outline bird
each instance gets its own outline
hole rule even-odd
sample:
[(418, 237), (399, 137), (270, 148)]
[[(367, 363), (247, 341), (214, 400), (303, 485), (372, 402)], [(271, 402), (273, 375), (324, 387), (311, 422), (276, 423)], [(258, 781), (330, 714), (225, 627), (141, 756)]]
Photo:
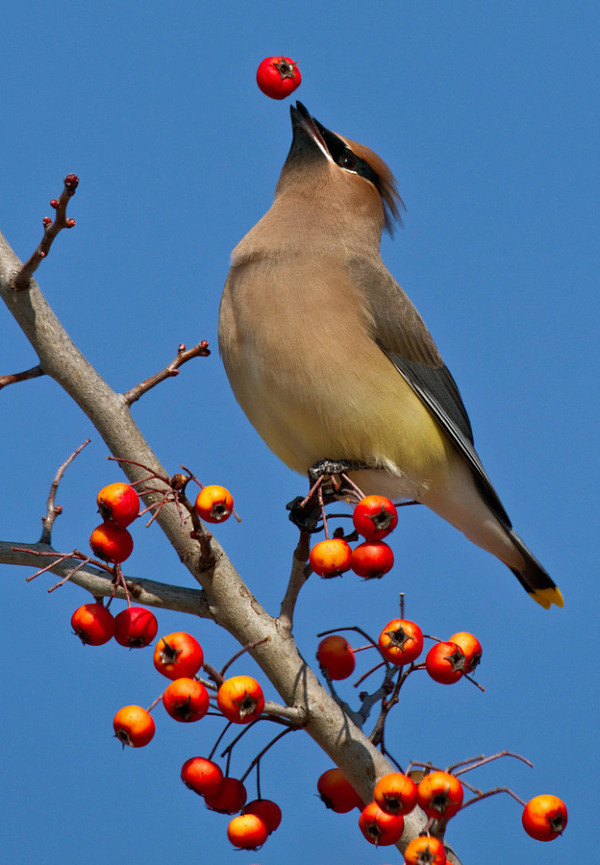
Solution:
[(457, 386), (419, 313), (384, 265), (380, 250), (383, 229), (391, 230), (403, 207), (392, 172), (372, 149), (325, 128), (300, 101), (291, 106), (292, 143), (276, 186), (273, 205), (233, 250), (219, 311), (219, 351), (232, 389), (238, 403), (269, 448), (290, 468), (303, 474), (324, 461), (341, 461), (351, 469), (347, 475), (363, 492), (422, 503), (505, 564), (535, 601), (545, 608), (564, 605), (559, 589), (516, 532), (475, 450), (471, 424)]

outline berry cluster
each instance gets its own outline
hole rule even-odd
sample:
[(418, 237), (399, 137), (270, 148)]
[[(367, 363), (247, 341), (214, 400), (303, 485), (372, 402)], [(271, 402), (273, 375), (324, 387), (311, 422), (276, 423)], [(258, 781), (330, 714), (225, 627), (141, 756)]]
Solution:
[(387, 664), (397, 667), (411, 665), (404, 675), (404, 680), (413, 670), (425, 669), (434, 681), (444, 684), (451, 684), (474, 671), (482, 657), (482, 648), (478, 639), (470, 632), (457, 632), (446, 642), (430, 636), (435, 642), (427, 654), (425, 661), (419, 665), (414, 663), (423, 651), (424, 636), (419, 625), (405, 618), (392, 619), (382, 630), (375, 645), (373, 641), (359, 649), (353, 649), (346, 638), (338, 634), (327, 635), (319, 644), (316, 657), (323, 672), (332, 680), (341, 680), (349, 677), (354, 672), (356, 661), (354, 652), (377, 647), (383, 660), (372, 672)]
[[(155, 724), (150, 712), (160, 700), (166, 711), (176, 722), (189, 723), (201, 720), (212, 707), (230, 723), (244, 725), (259, 719), (264, 709), (265, 701), (261, 686), (252, 676), (240, 675), (224, 679), (209, 667), (209, 673), (221, 683), (217, 686), (200, 681), (200, 671), (204, 664), (204, 652), (199, 643), (189, 633), (177, 632), (159, 639), (154, 652), (154, 667), (172, 682), (148, 710), (138, 706), (126, 706), (118, 711), (113, 722), (116, 737), (125, 745), (141, 748), (150, 742), (155, 732)], [(246, 805), (247, 793), (242, 780), (224, 775), (218, 764), (213, 761), (212, 754), (208, 758), (194, 756), (185, 761), (181, 770), (181, 778), (185, 785), (203, 798), (208, 809), (230, 815), (240, 814), (230, 821), (227, 834), (232, 844), (238, 848), (255, 849), (263, 844), (270, 833), (277, 828), (281, 820), (281, 812), (278, 806), (270, 800), (259, 798)], [(209, 689), (216, 692), (216, 706), (212, 704)]]
[(397, 508), (389, 498), (377, 495), (371, 495), (363, 498), (354, 508), (353, 517), (354, 529), (366, 540), (353, 549), (343, 537), (328, 538), (319, 542), (311, 549), (309, 562), (312, 568), (319, 576), (327, 578), (339, 576), (349, 570), (366, 579), (378, 578), (390, 571), (394, 563), (394, 557), (391, 549), (382, 539), (390, 534), (398, 523)]
[[(463, 808), (464, 786), (456, 775), (470, 770), (483, 762), (475, 761), (456, 773), (436, 769), (425, 772), (393, 772), (381, 777), (374, 788), (373, 801), (365, 806), (341, 770), (337, 768), (328, 769), (318, 779), (317, 790), (326, 807), (337, 813), (347, 813), (356, 808), (361, 812), (357, 823), (365, 839), (377, 847), (395, 844), (401, 839), (404, 828), (404, 817), (419, 806), (429, 819), (425, 832), (407, 845), (404, 855), (405, 865), (447, 865), (446, 851), (441, 840), (428, 832), (434, 825), (438, 831)], [(535, 797), (524, 806), (522, 822), (527, 834), (540, 841), (549, 841), (561, 834), (567, 824), (567, 811), (564, 802), (555, 796), (544, 794)], [(481, 794), (465, 804), (470, 804), (486, 794)], [(416, 782), (412, 774), (421, 779)]]

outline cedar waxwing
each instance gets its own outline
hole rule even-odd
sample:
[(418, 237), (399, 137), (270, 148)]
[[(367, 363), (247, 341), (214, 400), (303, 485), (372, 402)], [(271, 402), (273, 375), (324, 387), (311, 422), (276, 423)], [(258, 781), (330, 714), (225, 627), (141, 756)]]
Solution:
[(272, 207), (235, 248), (220, 307), (219, 348), (233, 392), (247, 416), (272, 451), (292, 469), (303, 473), (323, 459), (348, 461), (361, 467), (348, 475), (363, 491), (422, 502), (465, 534), (473, 542), (496, 556), (511, 569), (529, 594), (545, 608), (564, 605), (560, 591), (514, 530), (475, 450), (470, 422), (456, 385), (416, 309), (383, 264), (379, 251), (383, 227), (390, 228), (402, 205), (389, 167), (370, 149), (327, 130), (299, 103), (291, 109), (293, 141), (279, 180)]

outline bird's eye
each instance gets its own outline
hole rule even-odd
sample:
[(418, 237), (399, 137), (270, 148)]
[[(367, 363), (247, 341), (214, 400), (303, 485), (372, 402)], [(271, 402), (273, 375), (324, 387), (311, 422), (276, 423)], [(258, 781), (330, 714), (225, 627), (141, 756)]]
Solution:
[(342, 167), (349, 170), (354, 170), (356, 167), (356, 161), (353, 156), (347, 153), (343, 153), (338, 160), (338, 164)]

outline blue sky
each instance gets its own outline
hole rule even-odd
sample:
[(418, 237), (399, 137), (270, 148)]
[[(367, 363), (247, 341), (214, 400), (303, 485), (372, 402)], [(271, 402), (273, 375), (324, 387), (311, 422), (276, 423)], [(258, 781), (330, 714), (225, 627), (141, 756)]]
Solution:
[[(170, 471), (189, 464), (204, 482), (229, 486), (244, 522), (220, 526), (218, 536), (262, 604), (275, 612), (287, 578), (295, 535), (282, 506), (305, 486), (268, 452), (233, 400), (216, 351), (217, 309), (231, 249), (268, 207), (290, 140), (288, 103), (269, 100), (255, 87), (255, 68), (264, 56), (283, 53), (299, 61), (304, 81), (297, 95), (324, 125), (374, 148), (393, 168), (407, 210), (404, 229), (383, 242), (383, 258), (425, 318), (464, 395), (481, 457), (518, 531), (563, 589), (565, 609), (545, 612), (527, 598), (508, 570), (423, 508), (404, 509), (394, 542), (397, 566), (379, 583), (309, 580), (298, 605), (296, 633), (303, 654), (313, 658), (319, 630), (356, 623), (375, 634), (397, 611), (398, 591), (406, 591), (408, 616), (442, 637), (467, 628), (477, 634), (484, 646), (483, 695), (464, 682), (450, 689), (413, 677), (388, 732), (389, 747), (401, 761), (429, 759), (442, 765), (508, 748), (529, 757), (535, 769), (505, 760), (479, 773), (482, 787), (511, 786), (524, 798), (551, 791), (567, 800), (571, 821), (563, 839), (543, 846), (522, 833), (519, 806), (507, 797), (484, 802), (457, 816), (447, 835), (466, 863), (534, 862), (552, 864), (576, 861), (588, 847), (597, 734), (594, 585), (597, 578), (597, 395), (598, 7), (594, 2), (479, 2), (275, 3), (57, 3), (8, 8), (3, 15), (0, 227), (20, 257), (29, 257), (66, 172), (76, 172), (82, 182), (70, 209), (78, 227), (60, 237), (38, 274), (41, 287), (76, 343), (114, 388), (124, 390), (168, 363), (179, 344), (210, 340), (212, 358), (195, 362), (136, 404), (133, 415)], [(332, 816), (314, 796), (317, 776), (331, 764), (302, 734), (288, 739), (264, 761), (263, 794), (281, 802), (283, 825), (258, 854), (234, 854), (225, 837), (227, 819), (206, 810), (177, 778), (183, 760), (209, 750), (219, 725), (176, 725), (157, 709), (157, 735), (148, 749), (122, 752), (111, 736), (111, 717), (123, 703), (150, 703), (162, 688), (148, 651), (129, 654), (116, 645), (84, 649), (69, 632), (70, 614), (87, 596), (70, 585), (48, 597), (43, 579), (25, 585), (25, 570), (4, 568), (4, 630), (3, 847), (11, 864), (66, 862), (159, 862), (174, 858), (268, 865), (322, 860), (335, 865), (382, 865), (399, 859), (395, 848), (377, 851), (361, 840), (353, 815)], [(53, 539), (60, 550), (83, 546), (96, 524), (95, 492), (118, 476), (97, 433), (55, 384), (43, 379), (3, 390), (3, 539), (36, 540), (54, 470), (90, 434), (94, 441), (70, 468), (58, 495), (64, 508)], [(156, 529), (136, 528), (130, 574), (188, 585), (190, 579)], [(211, 624), (160, 613), (159, 634), (188, 628), (202, 641), (209, 661), (219, 667), (237, 648)], [(35, 364), (31, 348), (6, 312), (0, 314), (0, 371), (9, 373)], [(234, 760), (233, 771), (243, 771), (267, 734), (260, 733)]]

